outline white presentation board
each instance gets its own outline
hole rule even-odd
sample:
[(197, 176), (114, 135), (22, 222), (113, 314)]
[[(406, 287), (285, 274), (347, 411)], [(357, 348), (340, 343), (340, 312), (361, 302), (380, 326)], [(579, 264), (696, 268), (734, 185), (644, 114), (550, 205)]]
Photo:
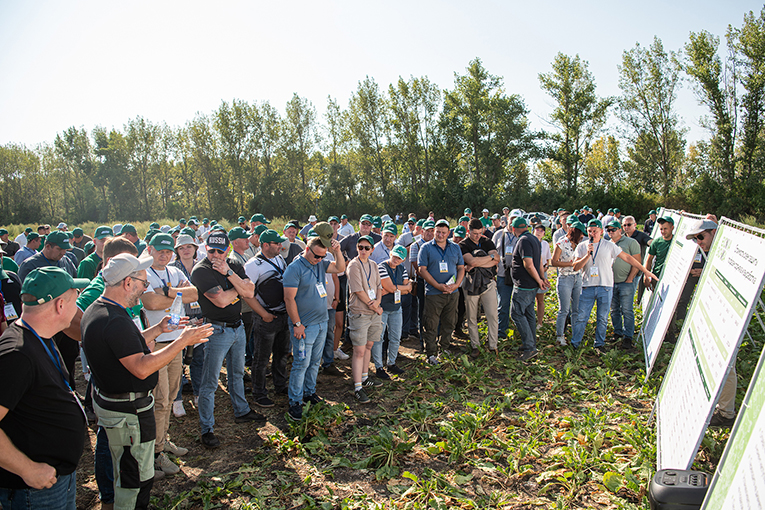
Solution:
[(656, 401), (657, 423), (657, 469), (686, 469), (690, 468), (741, 339), (748, 324), (755, 303), (759, 296), (765, 271), (765, 239), (733, 226), (748, 227), (723, 219), (717, 233)]
[(693, 262), (698, 250), (695, 241), (685, 239), (686, 234), (698, 220), (694, 218), (681, 216), (675, 227), (675, 234), (664, 267), (660, 281), (656, 284), (653, 300), (648, 312), (643, 314), (643, 322), (641, 327), (646, 367), (646, 380), (650, 376), (655, 360), (675, 311)]
[(707, 493), (701, 510), (749, 510), (763, 507), (765, 500), (765, 429), (765, 376), (762, 372), (765, 361), (765, 351), (763, 351), (727, 444)]

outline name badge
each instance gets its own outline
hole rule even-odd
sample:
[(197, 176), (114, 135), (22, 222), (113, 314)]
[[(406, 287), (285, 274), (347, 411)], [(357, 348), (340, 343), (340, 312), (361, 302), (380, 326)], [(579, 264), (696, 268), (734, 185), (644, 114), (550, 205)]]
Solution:
[(326, 298), (327, 294), (325, 287), (323, 283), (317, 283), (316, 285), (317, 291), (319, 295), (322, 298)]
[(512, 250), (510, 246), (506, 246), (505, 249), (505, 255), (512, 254)]
[(199, 311), (201, 307), (198, 301), (196, 301), (189, 304), (190, 308), (195, 311)]
[(449, 284), (455, 284), (456, 282), (456, 276), (454, 275), (452, 275), (446, 283)]
[(446, 262), (445, 261), (441, 261), (439, 264), (440, 273), (447, 273), (448, 271), (448, 266)]
[(229, 306), (232, 305), (237, 304), (235, 303), (239, 302), (240, 298), (237, 296), (230, 304)]
[(376, 291), (373, 289), (369, 289), (367, 292), (369, 297), (371, 300), (375, 300), (376, 298)]
[(694, 262), (701, 262), (702, 260), (702, 256), (700, 252), (697, 252), (694, 258)]
[(597, 266), (591, 266), (589, 272), (589, 276), (592, 278), (597, 278), (599, 277), (599, 273), (598, 268)]
[(18, 315), (12, 303), (7, 303), (4, 307), (4, 313), (6, 317), (6, 320), (9, 321), (14, 320), (18, 318)]
[(399, 304), (401, 301), (401, 291), (397, 289), (394, 293), (394, 302), (395, 304)]

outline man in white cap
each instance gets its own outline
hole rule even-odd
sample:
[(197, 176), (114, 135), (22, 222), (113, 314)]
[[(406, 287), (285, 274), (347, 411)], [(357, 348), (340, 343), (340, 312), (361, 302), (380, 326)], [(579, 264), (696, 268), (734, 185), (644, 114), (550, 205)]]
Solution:
[(309, 231), (315, 226), (318, 221), (317, 217), (313, 214), (308, 217), (308, 222), (301, 230), (299, 234), (301, 238), (305, 241), (307, 237)]
[(140, 332), (126, 310), (135, 306), (149, 285), (145, 271), (153, 262), (152, 258), (139, 259), (127, 253), (122, 253), (111, 258), (101, 274), (106, 286), (103, 293), (84, 313), (82, 319), (82, 345), (90, 365), (94, 390), (94, 408), (100, 424), (106, 432), (114, 466), (120, 466), (114, 471), (115, 508), (147, 508), (155, 474), (154, 465), (155, 427), (152, 392), (158, 381), (157, 372), (173, 360), (185, 347), (204, 341), (213, 332), (209, 325), (184, 329), (180, 336), (165, 348), (154, 352), (157, 336), (173, 331), (168, 327), (169, 315), (156, 325)]

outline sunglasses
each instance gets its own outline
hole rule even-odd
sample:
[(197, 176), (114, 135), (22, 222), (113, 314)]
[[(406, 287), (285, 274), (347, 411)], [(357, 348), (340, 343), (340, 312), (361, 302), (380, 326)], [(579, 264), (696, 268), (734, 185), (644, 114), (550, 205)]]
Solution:
[(623, 226), (632, 226), (635, 224), (633, 223), (624, 223)]
[(223, 254), (226, 252), (223, 250), (213, 248), (209, 248), (207, 249), (208, 253), (216, 253)]
[(367, 245), (358, 245), (357, 248), (357, 250), (364, 251), (371, 251), (372, 249), (372, 247)]
[(704, 240), (705, 236), (705, 234), (703, 232), (699, 234), (694, 238), (699, 241)]
[(617, 231), (618, 229), (612, 227), (610, 228), (606, 228), (607, 232), (611, 233)]
[(316, 260), (320, 260), (324, 258), (324, 257), (325, 256), (316, 254), (310, 247), (309, 250), (308, 250)]

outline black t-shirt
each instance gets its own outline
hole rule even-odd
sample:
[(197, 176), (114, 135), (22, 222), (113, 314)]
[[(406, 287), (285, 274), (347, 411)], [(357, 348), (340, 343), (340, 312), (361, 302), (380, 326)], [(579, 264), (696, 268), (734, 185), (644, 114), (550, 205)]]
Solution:
[[(4, 300), (6, 304), (12, 304), (17, 315), (20, 316), (22, 309), (22, 305), (20, 297), (21, 291), (21, 282), (17, 274), (11, 271), (0, 270), (0, 293), (2, 293)], [(12, 322), (14, 321), (9, 321), (9, 326)]]
[[(347, 262), (357, 257), (358, 253), (356, 246), (361, 235), (360, 231), (343, 238), (340, 242), (341, 251), (344, 255)], [(382, 237), (378, 234), (371, 232), (369, 235), (371, 236), (375, 244), (381, 241)]]
[[(463, 255), (468, 254), (473, 255), (474, 250), (481, 250), (487, 254), (488, 256), (489, 252), (497, 249), (493, 241), (484, 236), (480, 236), (478, 245), (469, 237), (467, 237), (460, 242), (459, 245)], [(496, 274), (496, 265), (491, 268), (493, 274)], [(475, 271), (474, 267), (471, 271)]]
[(527, 271), (523, 263), (523, 259), (531, 256), (534, 266), (539, 274), (541, 272), (540, 268), (541, 254), (541, 245), (539, 240), (533, 235), (526, 230), (518, 239), (513, 254), (511, 271), (514, 287), (522, 289), (534, 289), (539, 288), (539, 284)]
[(98, 299), (83, 312), (81, 323), (82, 337), (82, 345), (91, 369), (94, 384), (101, 391), (108, 394), (118, 394), (132, 392), (145, 392), (154, 388), (159, 380), (156, 372), (142, 380), (130, 373), (119, 360), (138, 353), (150, 354), (150, 351), (139, 329), (125, 310), (119, 306)]
[[(211, 302), (203, 293), (219, 286), (225, 291), (234, 288), (228, 277), (213, 269), (211, 261), (206, 257), (194, 266), (191, 275), (191, 283), (197, 287), (199, 296), (199, 302), (203, 316), (209, 320), (228, 323), (235, 323), (241, 319), (241, 308), (242, 300), (238, 298), (224, 308), (220, 308)], [(235, 261), (229, 260), (228, 265), (241, 279), (248, 279), (243, 266)]]
[(16, 253), (20, 248), (20, 245), (14, 241), (10, 240), (9, 240), (7, 244), (3, 249), (8, 257), (13, 258)]
[[(64, 382), (69, 376), (60, 354), (52, 341), (45, 339), (52, 354), (57, 357), (64, 375), (63, 377), (39, 340), (31, 331), (21, 327), (18, 321), (6, 330), (0, 339), (0, 404), (10, 410), (0, 422), (0, 427), (16, 447), (33, 461), (47, 463), (56, 469), (57, 475), (67, 475), (74, 472), (83, 450), (86, 428), (85, 417), (75, 397)], [(28, 488), (20, 477), (0, 468), (0, 488), (23, 489)]]

